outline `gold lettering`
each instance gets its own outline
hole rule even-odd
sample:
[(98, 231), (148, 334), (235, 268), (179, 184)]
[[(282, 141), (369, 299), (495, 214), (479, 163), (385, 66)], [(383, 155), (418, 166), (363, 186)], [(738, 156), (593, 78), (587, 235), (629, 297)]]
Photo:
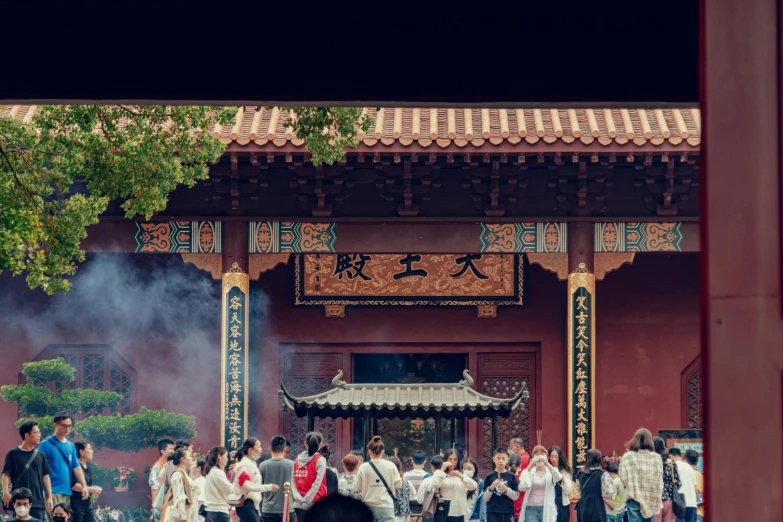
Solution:
[(239, 421), (243, 420), (241, 418), (239, 409), (235, 407), (232, 410), (229, 417), (229, 420)]
[(233, 312), (232, 315), (230, 323), (233, 324), (233, 323), (242, 324), (238, 316), (238, 312)]
[(578, 408), (587, 408), (587, 404), (585, 399), (585, 395), (580, 395), (576, 404), (577, 409)]
[(574, 393), (578, 395), (579, 394), (587, 394), (586, 381), (582, 380), (580, 381), (579, 381), (576, 389)]
[(587, 327), (588, 326), (577, 326), (577, 334), (576, 338), (578, 339), (582, 338), (580, 339), (588, 340), (588, 338), (585, 334)]
[(240, 426), (237, 422), (233, 422), (229, 424), (229, 432), (232, 434), (240, 434)]
[(589, 348), (589, 345), (582, 340), (580, 339), (576, 346), (577, 350), (578, 348), (580, 352), (584, 351), (585, 348)]
[(588, 449), (587, 443), (586, 442), (585, 437), (582, 436), (576, 439), (576, 446), (579, 451), (583, 450)]
[(236, 406), (241, 405), (241, 402), (237, 394), (234, 394), (232, 397), (231, 401), (229, 402), (229, 406)]
[(231, 340), (229, 346), (229, 350), (234, 351), (241, 351), (238, 341), (234, 340)]
[(584, 450), (582, 450), (577, 453), (577, 462), (580, 463), (584, 463), (586, 460), (586, 451)]
[(239, 369), (234, 368), (229, 373), (233, 380), (237, 381), (240, 375), (241, 375), (241, 371), (237, 370)]
[(237, 325), (235, 325), (230, 327), (231, 332), (230, 332), (229, 336), (232, 338), (241, 337), (242, 334), (239, 332), (239, 328), (241, 328)]
[(587, 432), (587, 425), (583, 422), (581, 422), (577, 424), (577, 426), (576, 431), (578, 435), (585, 435)]
[(232, 382), (230, 385), (230, 392), (238, 393), (242, 393), (242, 388), (240, 383), (238, 382)]
[(577, 356), (577, 366), (582, 366), (587, 367), (586, 358), (586, 353), (578, 353)]
[(229, 365), (232, 366), (239, 366), (241, 365), (241, 361), (239, 360), (240, 356), (240, 354), (230, 354), (230, 358)]
[(578, 413), (578, 417), (577, 420), (580, 421), (585, 422), (585, 423), (589, 422), (585, 415), (585, 411), (584, 409), (580, 409)]
[(580, 312), (578, 316), (577, 314), (575, 317), (578, 321), (580, 325), (584, 325), (589, 317), (588, 315), (583, 312)]
[(233, 449), (237, 449), (238, 445), (241, 440), (240, 438), (235, 435), (233, 435), (229, 440), (230, 448)]
[(238, 296), (236, 296), (231, 298), (229, 306), (230, 309), (235, 310), (240, 309), (242, 306), (241, 302), (240, 304), (241, 298)]
[(583, 379), (587, 379), (587, 375), (585, 371), (583, 369), (579, 368), (576, 371), (576, 375), (575, 375), (577, 380)]
[(585, 302), (587, 298), (587, 296), (577, 296), (576, 301), (577, 299), (577, 311), (582, 310), (583, 310), (587, 311), (588, 309), (586, 306)]

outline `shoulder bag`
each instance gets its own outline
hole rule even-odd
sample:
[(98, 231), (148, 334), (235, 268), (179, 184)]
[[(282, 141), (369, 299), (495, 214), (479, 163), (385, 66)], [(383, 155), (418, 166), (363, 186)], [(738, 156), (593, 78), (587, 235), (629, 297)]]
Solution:
[[(38, 448), (34, 448), (32, 456), (28, 460), (24, 467), (24, 469), (17, 475), (16, 479), (11, 481), (13, 485), (14, 482), (19, 483), (22, 477), (26, 474), (35, 458), (36, 458), (39, 452)], [(11, 510), (12, 506), (9, 501), (8, 505), (3, 504), (4, 509), (7, 511)]]
[(684, 519), (686, 511), (686, 506), (683, 494), (679, 492), (679, 490), (676, 485), (674, 464), (670, 462), (670, 466), (672, 466), (672, 481), (673, 485), (672, 490), (672, 508), (674, 513), (677, 518)]
[(385, 480), (382, 475), (374, 464), (370, 461), (368, 461), (369, 464), (373, 469), (383, 484), (387, 492), (391, 498), (393, 502), (396, 502), (396, 497)]
[(65, 454), (65, 453), (60, 447), (56, 441), (51, 440), (55, 436), (50, 436), (47, 440), (61, 455), (65, 463), (69, 468), (69, 482), (73, 484), (73, 476), (74, 474), (71, 465), (70, 461)]

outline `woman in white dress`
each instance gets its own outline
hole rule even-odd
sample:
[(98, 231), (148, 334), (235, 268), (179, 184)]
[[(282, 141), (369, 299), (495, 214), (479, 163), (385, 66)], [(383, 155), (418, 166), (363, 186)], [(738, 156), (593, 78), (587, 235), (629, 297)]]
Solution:
[(194, 485), (188, 474), (189, 469), (194, 464), (190, 448), (181, 448), (174, 453), (173, 463), (175, 468), (170, 480), (170, 487), (167, 492), (165, 519), (161, 522), (198, 522), (198, 504), (194, 490)]
[(464, 522), (469, 515), (467, 497), (467, 492), (476, 490), (478, 486), (472, 478), (459, 471), (459, 461), (457, 452), (453, 449), (449, 449), (444, 454), (444, 461), (441, 469), (433, 473), (432, 488), (440, 493), (441, 498), (449, 504), (446, 522)]

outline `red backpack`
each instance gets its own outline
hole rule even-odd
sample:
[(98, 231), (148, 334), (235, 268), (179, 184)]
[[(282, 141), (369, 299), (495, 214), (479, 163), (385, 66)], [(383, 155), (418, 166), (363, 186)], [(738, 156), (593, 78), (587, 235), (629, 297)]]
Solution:
[[(323, 457), (317, 452), (305, 466), (300, 467), (298, 459), (295, 462), (293, 473), (294, 477), (294, 483), (300, 495), (305, 496), (313, 485), (317, 474), (316, 468), (318, 460)], [(314, 503), (327, 495), (327, 487), (324, 475), (312, 503)]]

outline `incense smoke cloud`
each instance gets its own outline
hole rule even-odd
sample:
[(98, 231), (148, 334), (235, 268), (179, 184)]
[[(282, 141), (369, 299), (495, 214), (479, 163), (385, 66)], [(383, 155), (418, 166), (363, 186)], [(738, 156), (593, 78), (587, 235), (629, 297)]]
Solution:
[[(159, 408), (216, 420), (219, 415), (220, 352), (220, 282), (191, 265), (185, 265), (179, 255), (136, 255), (105, 253), (88, 255), (87, 261), (79, 267), (68, 294), (48, 297), (42, 291), (29, 291), (22, 277), (11, 278), (7, 272), (0, 276), (0, 323), (3, 334), (0, 353), (12, 347), (26, 347), (26, 360), (30, 360), (49, 344), (108, 344), (133, 365), (138, 373), (139, 407)], [(266, 329), (267, 299), (256, 287), (251, 292), (251, 354), (254, 342)], [(250, 368), (254, 365), (251, 355)]]

